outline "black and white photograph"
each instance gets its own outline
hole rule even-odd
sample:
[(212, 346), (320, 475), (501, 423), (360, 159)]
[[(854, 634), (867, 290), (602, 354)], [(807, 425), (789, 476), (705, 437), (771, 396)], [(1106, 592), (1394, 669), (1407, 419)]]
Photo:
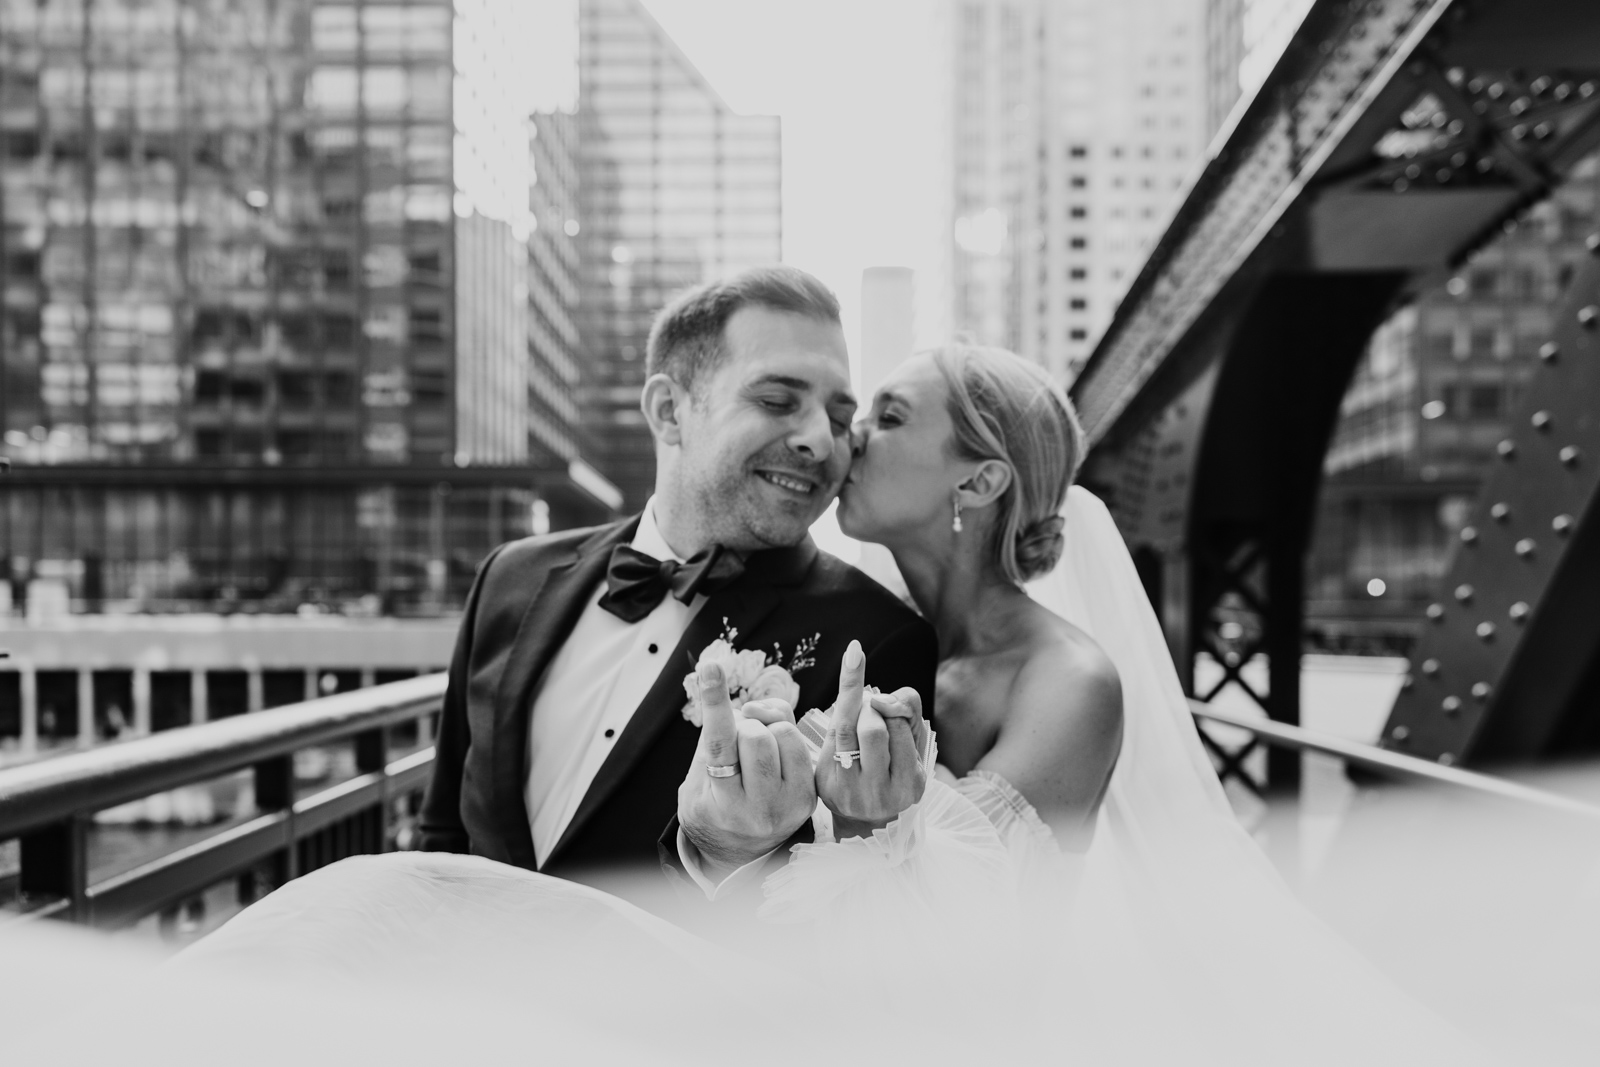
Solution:
[(0, 1062), (9, 1067), (418, 1064), (1215, 1067), (1590, 1067), (1600, 1050), (1600, 6), (1588, 0), (0, 0)]

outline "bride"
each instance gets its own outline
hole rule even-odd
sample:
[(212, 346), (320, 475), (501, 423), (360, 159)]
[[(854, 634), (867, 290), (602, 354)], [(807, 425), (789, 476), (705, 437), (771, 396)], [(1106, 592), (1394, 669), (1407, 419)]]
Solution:
[[(1027, 582), (1052, 575), (1064, 553), (1067, 520), (1095, 507), (1085, 490), (1062, 513), (1083, 449), (1083, 435), (1069, 401), (1041, 368), (1004, 350), (953, 346), (911, 358), (884, 383), (855, 433), (852, 469), (840, 494), (839, 522), (845, 534), (889, 547), (915, 606), (934, 626), (939, 640), (937, 764), (930, 783), (922, 765), (907, 768), (901, 789), (872, 791), (874, 746), (890, 755), (928, 750), (919, 694), (910, 689), (859, 701), (861, 673), (847, 656), (839, 697), (818, 762), (818, 792), (827, 804), (818, 839), (837, 843), (798, 847), (795, 859), (768, 882), (767, 918), (817, 917), (843, 896), (881, 916), (904, 915), (903, 907), (864, 905), (864, 885), (878, 876), (884, 892), (900, 897), (938, 893), (939, 873), (967, 875), (984, 865), (1019, 889), (1050, 872), (1057, 901), (1066, 897), (1090, 842), (1123, 740), (1123, 692), (1116, 667), (1095, 639), (1061, 613), (1067, 598), (1049, 582), (1028, 594)], [(839, 765), (837, 751), (863, 750), (860, 770)], [(981, 911), (946, 899), (937, 908), (948, 916)], [(903, 733), (917, 740), (892, 744)]]
[[(1456, 1034), (1390, 984), (1302, 909), (1234, 818), (1200, 742), (1156, 620), (1109, 513), (1089, 492), (1071, 485), (1084, 443), (1069, 401), (1041, 369), (1003, 350), (954, 345), (910, 359), (885, 383), (855, 435), (855, 462), (839, 505), (844, 531), (890, 547), (913, 601), (939, 634), (938, 721), (922, 722), (919, 693), (862, 691), (860, 654), (846, 657), (839, 703), (798, 723), (814, 743), (819, 797), (815, 839), (765, 882), (762, 932), (737, 925), (719, 948), (606, 893), (476, 857), (407, 853), (349, 859), (287, 884), (180, 957), (168, 975), (203, 999), (223, 975), (277, 984), (251, 1006), (280, 995), (340, 1021), (411, 1012), (427, 1038), (392, 1050), (421, 1060), (436, 1055), (439, 1027), (460, 1029), (455, 1053), (557, 1045), (595, 1059), (814, 1061), (818, 1056), (921, 1058), (934, 1062), (1048, 1058), (1090, 1063), (1479, 1063)], [(794, 722), (793, 709), (768, 704), (744, 708), (750, 717)], [(222, 1028), (230, 1010), (212, 997), (208, 1018)], [(160, 1015), (143, 1014), (128, 1025), (158, 1028)]]

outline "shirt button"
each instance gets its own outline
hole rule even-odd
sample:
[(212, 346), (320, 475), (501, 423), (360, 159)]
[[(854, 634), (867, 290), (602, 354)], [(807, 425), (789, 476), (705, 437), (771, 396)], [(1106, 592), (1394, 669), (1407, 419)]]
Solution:
[(647, 649), (650, 654), (656, 654), (658, 651), (658, 645), (654, 643), (649, 644)]
[(614, 729), (609, 728), (604, 731), (604, 737), (608, 739), (613, 737), (615, 733)]

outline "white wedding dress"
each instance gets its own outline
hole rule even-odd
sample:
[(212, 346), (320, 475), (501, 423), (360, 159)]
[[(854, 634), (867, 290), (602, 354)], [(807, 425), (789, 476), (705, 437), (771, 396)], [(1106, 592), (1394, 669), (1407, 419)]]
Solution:
[(185, 1044), (162, 1046), (161, 1063), (209, 1062), (211, 1036), (260, 1032), (231, 1054), (232, 1062), (280, 1062), (287, 1042), (300, 1062), (349, 1062), (350, 1033), (411, 1021), (415, 1040), (381, 1040), (382, 1059), (405, 1062), (474, 1061), (781, 1063), (847, 1062), (1165, 1064), (1468, 1064), (1486, 1060), (1351, 951), (1303, 908), (1235, 819), (1199, 740), (1156, 620), (1109, 513), (1087, 490), (1073, 488), (1065, 509), (1066, 550), (1059, 566), (1029, 592), (1097, 640), (1120, 672), (1125, 707), (1124, 743), (1087, 853), (1066, 854), (1026, 799), (1000, 776), (980, 770), (957, 780), (941, 767), (918, 805), (870, 838), (832, 842), (825, 828), (766, 883), (760, 930), (736, 926), (712, 944), (607, 893), (473, 857), (411, 853), (349, 859), (287, 884), (151, 977), (134, 982), (115, 969), (124, 1039), (40, 1027), (48, 1012), (7, 1016), (6, 996), (41, 1002), (0, 972), (0, 1037), (9, 1024), (27, 1063), (78, 1062), (107, 1049), (124, 1054), (181, 1030)]

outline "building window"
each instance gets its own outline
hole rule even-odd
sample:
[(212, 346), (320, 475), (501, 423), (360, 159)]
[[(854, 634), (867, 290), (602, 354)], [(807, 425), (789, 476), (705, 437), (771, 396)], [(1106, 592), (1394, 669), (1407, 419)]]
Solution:
[(1430, 333), (1423, 336), (1423, 353), (1425, 358), (1436, 359), (1443, 359), (1453, 355), (1454, 347), (1454, 338), (1452, 333)]
[(1087, 157), (1087, 147), (1083, 145), (1070, 145), (1068, 151), (1069, 157), (1075, 159), (1082, 159)]
[(1081, 281), (1087, 279), (1087, 271), (1083, 268), (1072, 268), (1069, 272), (1070, 279), (1076, 281)]
[(1474, 385), (1469, 388), (1467, 401), (1469, 418), (1495, 418), (1502, 413), (1504, 394), (1502, 387), (1498, 385)]
[(1069, 308), (1074, 311), (1083, 311), (1087, 309), (1087, 301), (1083, 298), (1071, 298), (1069, 301)]
[(1070, 238), (1069, 243), (1069, 247), (1074, 250), (1082, 250), (1087, 248), (1087, 238), (1079, 236)]
[(225, 375), (215, 371), (200, 371), (196, 374), (194, 392), (195, 402), (199, 404), (216, 404), (220, 402), (225, 392)]
[(1081, 189), (1086, 188), (1087, 182), (1085, 177), (1081, 175), (1072, 175), (1069, 180), (1069, 186), (1074, 189)]
[(1087, 217), (1087, 209), (1082, 206), (1072, 206), (1069, 211), (1070, 217), (1074, 219), (1083, 219)]
[(1069, 331), (1069, 338), (1073, 341), (1077, 341), (1081, 342), (1087, 340), (1087, 330), (1080, 328), (1075, 328)]

